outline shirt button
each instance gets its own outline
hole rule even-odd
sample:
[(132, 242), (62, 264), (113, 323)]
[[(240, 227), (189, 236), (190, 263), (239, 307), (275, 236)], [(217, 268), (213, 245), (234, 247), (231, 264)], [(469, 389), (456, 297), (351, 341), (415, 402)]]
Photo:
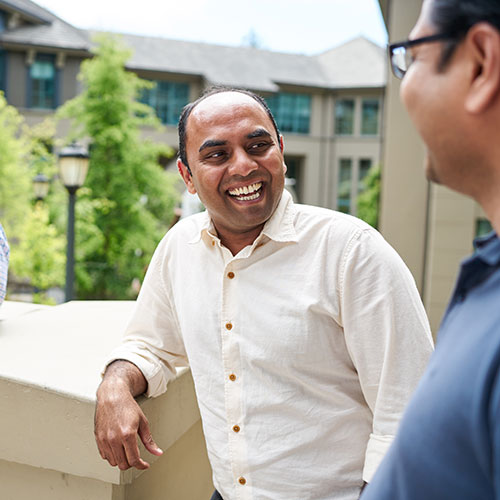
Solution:
[(212, 240), (211, 244), (213, 245), (211, 246), (215, 246), (215, 240)]
[(236, 376), (235, 374), (231, 374), (230, 373), (229, 378), (231, 381), (235, 381), (236, 380)]
[(238, 425), (234, 425), (233, 427), (233, 431), (236, 433), (238, 433), (240, 431), (240, 427)]
[(245, 485), (246, 483), (246, 479), (244, 477), (240, 477), (238, 480), (238, 481), (241, 485)]
[(225, 326), (227, 330), (231, 330), (233, 326), (232, 323), (229, 322), (228, 324), (227, 322)]
[(229, 279), (233, 279), (235, 276), (234, 272), (229, 272), (227, 275), (227, 276)]

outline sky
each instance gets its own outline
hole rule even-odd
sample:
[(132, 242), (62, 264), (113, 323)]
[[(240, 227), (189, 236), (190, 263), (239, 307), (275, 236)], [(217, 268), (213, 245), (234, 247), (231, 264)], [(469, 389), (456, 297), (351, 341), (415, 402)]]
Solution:
[(283, 52), (291, 52), (311, 55), (320, 53), (351, 39), (361, 35), (383, 46), (387, 43), (387, 36), (377, 0), (174, 0), (142, 0), (138, 2), (126, 0), (33, 0), (38, 4), (50, 10), (62, 19), (79, 28), (92, 29), (235, 46), (240, 45), (252, 35), (260, 48)]

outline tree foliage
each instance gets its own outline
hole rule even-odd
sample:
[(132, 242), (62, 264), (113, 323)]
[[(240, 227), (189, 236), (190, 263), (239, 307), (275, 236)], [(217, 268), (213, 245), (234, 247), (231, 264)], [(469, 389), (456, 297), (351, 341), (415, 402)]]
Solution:
[(14, 107), (8, 105), (1, 91), (0, 94), (0, 219), (9, 238), (15, 243), (15, 238), (20, 235), (20, 229), (30, 209), (31, 183), (30, 173), (28, 164), (29, 144), (23, 125), (23, 119)]
[(11, 253), (11, 264), (16, 271), (16, 275), (21, 278), (28, 278), (33, 286), (40, 290), (46, 290), (51, 287), (63, 285), (64, 281), (64, 274), (65, 262), (64, 251), (66, 242), (64, 236), (60, 234), (54, 224), (50, 224), (48, 207), (41, 202), (37, 202), (29, 213), (23, 227), (23, 236), (20, 240), (15, 251)]
[(25, 281), (35, 287), (44, 290), (51, 286), (61, 285), (64, 281), (64, 240), (57, 228), (50, 222), (48, 209), (40, 204), (33, 205), (33, 197), (32, 178), (38, 173), (44, 173), (49, 176), (54, 174), (55, 166), (53, 157), (47, 150), (43, 138), (53, 133), (50, 124), (45, 123), (38, 127), (28, 128), (24, 123), (23, 119), (14, 107), (8, 105), (0, 91), (0, 219), (5, 229), (11, 249), (9, 268), (10, 283), (20, 280)]
[(380, 200), (381, 172), (380, 166), (372, 166), (364, 180), (365, 189), (358, 195), (357, 210), (357, 216), (372, 226), (378, 229), (378, 223)]
[(177, 198), (174, 179), (161, 169), (158, 163), (160, 155), (169, 156), (173, 153), (169, 148), (148, 141), (141, 137), (140, 126), (160, 126), (153, 110), (137, 101), (140, 91), (152, 84), (125, 70), (125, 65), (131, 53), (119, 40), (108, 35), (100, 35), (95, 41), (94, 57), (82, 63), (79, 76), (84, 88), (82, 93), (66, 103), (58, 113), (59, 117), (72, 119), (73, 127), (68, 139), (90, 141), (90, 163), (85, 188), (79, 191), (76, 216), (76, 273), (79, 298), (119, 299), (132, 297), (131, 286), (133, 280), (142, 277), (156, 245), (170, 223)]

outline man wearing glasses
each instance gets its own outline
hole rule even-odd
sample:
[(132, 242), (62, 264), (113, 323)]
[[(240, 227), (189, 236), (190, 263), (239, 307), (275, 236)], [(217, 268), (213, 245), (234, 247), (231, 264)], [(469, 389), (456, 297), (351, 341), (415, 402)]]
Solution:
[(475, 242), (476, 253), (463, 262), (456, 286), (438, 334), (437, 347), (429, 366), (408, 407), (395, 440), (373, 480), (363, 493), (363, 500), (467, 500), (500, 498), (500, 241), (497, 236), (500, 224), (500, 0), (425, 0), (420, 17), (410, 36), (410, 41), (390, 45), (392, 67), (395, 75), (402, 79), (401, 97), (428, 148), (426, 172), (428, 178), (472, 197), (482, 206), (496, 231)]

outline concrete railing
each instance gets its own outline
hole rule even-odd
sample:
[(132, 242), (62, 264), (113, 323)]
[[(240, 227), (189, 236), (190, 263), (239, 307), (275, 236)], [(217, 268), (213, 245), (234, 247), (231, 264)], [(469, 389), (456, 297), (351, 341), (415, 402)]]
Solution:
[(100, 371), (108, 353), (118, 342), (134, 306), (133, 302), (72, 302), (55, 307), (11, 302), (5, 302), (0, 308), (0, 499), (8, 500), (207, 500), (213, 491), (211, 476), (190, 370), (181, 370), (164, 395), (154, 399), (139, 398), (140, 404), (149, 419), (153, 435), (165, 454), (161, 458), (154, 457), (141, 448), (144, 457), (152, 464), (149, 470), (141, 472), (134, 469), (124, 472), (110, 466), (100, 458), (93, 436), (93, 418), (96, 388), (100, 380)]

